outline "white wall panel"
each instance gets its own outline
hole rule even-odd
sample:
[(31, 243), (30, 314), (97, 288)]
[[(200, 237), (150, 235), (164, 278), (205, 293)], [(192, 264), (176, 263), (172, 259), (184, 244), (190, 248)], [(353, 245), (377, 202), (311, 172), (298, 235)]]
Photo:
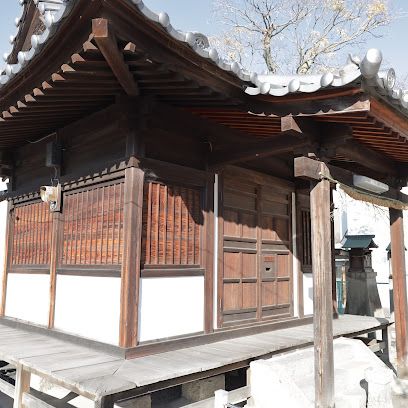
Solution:
[(107, 277), (68, 276), (58, 275), (57, 282), (55, 312), (55, 327), (56, 329), (103, 342), (117, 345), (119, 340), (120, 295), (120, 278)]
[(17, 274), (8, 274), (6, 302), (6, 308), (5, 312), (6, 316), (11, 317), (41, 325), (48, 326), (49, 302), (49, 275)]
[(198, 332), (204, 330), (204, 277), (176, 277), (174, 278), (146, 278), (141, 280), (139, 331), (139, 341), (145, 341), (159, 339)]

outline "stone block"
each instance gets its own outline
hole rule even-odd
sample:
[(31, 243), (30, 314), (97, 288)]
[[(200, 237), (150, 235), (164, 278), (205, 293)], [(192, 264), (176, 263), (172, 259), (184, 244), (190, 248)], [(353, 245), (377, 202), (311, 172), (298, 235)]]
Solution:
[(182, 396), (192, 402), (197, 402), (209, 398), (214, 397), (215, 391), (225, 389), (225, 375), (219, 375), (214, 377), (213, 377), (188, 383), (182, 385)]

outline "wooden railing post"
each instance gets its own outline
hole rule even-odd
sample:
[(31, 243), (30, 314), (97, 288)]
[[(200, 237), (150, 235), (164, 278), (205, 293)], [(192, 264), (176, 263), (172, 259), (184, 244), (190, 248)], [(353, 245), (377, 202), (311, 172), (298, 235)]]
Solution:
[(389, 208), (390, 219), (391, 239), (391, 255), (393, 282), (394, 298), (395, 327), (396, 331), (397, 370), (399, 378), (408, 378), (408, 338), (407, 334), (408, 320), (407, 298), (406, 277), (405, 249), (404, 240), (403, 215), (402, 210), (398, 210)]

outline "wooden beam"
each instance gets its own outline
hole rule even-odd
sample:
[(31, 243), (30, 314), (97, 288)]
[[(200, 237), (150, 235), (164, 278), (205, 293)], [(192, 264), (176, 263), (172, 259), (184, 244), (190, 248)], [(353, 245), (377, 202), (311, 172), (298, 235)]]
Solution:
[[(330, 182), (324, 178), (323, 180), (311, 182), (311, 224), (313, 279), (314, 305), (314, 336), (315, 376), (315, 406), (319, 408), (334, 408), (334, 370), (333, 347), (333, 326), (332, 281), (331, 215), (330, 210)], [(320, 162), (321, 167), (326, 166)]]
[(388, 176), (398, 176), (398, 169), (389, 159), (382, 154), (368, 148), (354, 140), (350, 140), (345, 143), (336, 146), (335, 149), (336, 154), (343, 156), (369, 169)]
[(108, 20), (102, 18), (92, 19), (92, 28), (93, 38), (97, 45), (126, 94), (130, 96), (135, 96), (139, 95), (139, 88), (124, 59), (123, 55), (119, 50), (115, 36), (109, 24)]
[(213, 153), (209, 158), (209, 164), (212, 166), (218, 166), (248, 161), (256, 159), (292, 152), (296, 149), (310, 144), (309, 139), (301, 139), (288, 135), (285, 133), (279, 136), (265, 142), (253, 143), (244, 147), (242, 147), (238, 150), (232, 150), (230, 149)]
[[(320, 180), (325, 176), (332, 178), (346, 185), (353, 186), (353, 172), (339, 167), (327, 164), (322, 169), (321, 162), (307, 157), (299, 157), (294, 160), (295, 177), (302, 178), (308, 180)], [(389, 185), (389, 191), (382, 194), (381, 197), (398, 200), (408, 205), (408, 195), (402, 193), (397, 189)]]
[(403, 213), (401, 210), (390, 209), (391, 245), (391, 259), (394, 294), (394, 310), (395, 316), (396, 338), (397, 360), (397, 370), (399, 378), (408, 378), (408, 315), (407, 298), (406, 275), (405, 250), (404, 239)]
[(124, 202), (123, 237), (124, 243), (121, 276), (121, 288), (120, 331), (119, 346), (128, 348), (137, 346), (138, 339), (139, 295), (140, 285), (142, 240), (142, 220), (144, 177), (144, 172), (139, 166), (138, 153), (137, 149), (143, 150), (140, 143), (136, 141), (141, 138), (134, 129), (128, 129), (127, 142), (127, 154), (130, 164), (125, 170)]

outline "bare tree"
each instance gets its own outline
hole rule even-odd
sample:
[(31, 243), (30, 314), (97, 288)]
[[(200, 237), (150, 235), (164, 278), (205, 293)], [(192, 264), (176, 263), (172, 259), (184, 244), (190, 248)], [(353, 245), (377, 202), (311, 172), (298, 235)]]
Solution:
[(337, 52), (365, 41), (370, 36), (380, 36), (380, 28), (391, 22), (388, 0), (213, 0), (214, 16), (225, 26), (224, 33), (212, 40), (213, 44), (221, 48), (229, 58), (234, 59), (251, 66), (255, 65), (262, 66), (270, 73), (287, 72), (304, 74), (327, 69), (327, 62), (331, 60)]

